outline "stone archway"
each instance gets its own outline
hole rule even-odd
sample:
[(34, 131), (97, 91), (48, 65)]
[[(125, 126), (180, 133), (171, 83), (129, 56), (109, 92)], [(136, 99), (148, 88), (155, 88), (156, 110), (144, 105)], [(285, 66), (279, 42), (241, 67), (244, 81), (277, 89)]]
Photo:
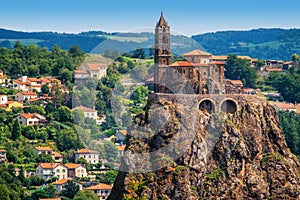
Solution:
[(199, 109), (202, 110), (206, 110), (210, 113), (216, 112), (215, 111), (215, 107), (216, 109), (214, 101), (208, 98), (201, 100), (199, 104)]
[(238, 108), (238, 104), (235, 100), (231, 99), (225, 99), (221, 104), (221, 111), (227, 113), (232, 113), (232, 114), (236, 112), (237, 112)]

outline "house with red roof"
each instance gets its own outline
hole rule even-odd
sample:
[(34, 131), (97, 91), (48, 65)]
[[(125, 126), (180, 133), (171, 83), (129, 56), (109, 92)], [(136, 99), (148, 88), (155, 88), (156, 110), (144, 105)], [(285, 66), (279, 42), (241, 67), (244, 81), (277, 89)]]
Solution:
[(75, 152), (75, 161), (76, 163), (79, 158), (84, 158), (88, 163), (92, 164), (96, 164), (100, 162), (100, 153), (97, 151), (86, 149), (80, 149)]
[(71, 178), (76, 178), (76, 177), (78, 178), (87, 177), (88, 175), (86, 167), (84, 165), (80, 164), (79, 164), (68, 163), (64, 165), (68, 168), (68, 177)]
[(36, 176), (43, 178), (47, 180), (54, 178), (52, 177), (56, 177), (59, 179), (57, 180), (64, 179), (68, 178), (68, 171), (67, 167), (66, 167), (61, 163), (40, 163), (36, 169)]
[(37, 94), (35, 92), (27, 91), (20, 91), (22, 92), (18, 92), (15, 96), (15, 99), (20, 102), (22, 102), (35, 98), (37, 98)]
[(78, 69), (74, 71), (74, 75), (75, 79), (86, 79), (90, 78), (99, 80), (103, 77), (107, 75), (107, 66), (109, 66), (105, 63), (89, 63), (85, 62), (87, 63), (83, 63)]
[(63, 157), (60, 153), (55, 151), (50, 147), (43, 147), (37, 146), (39, 147), (35, 147), (34, 150), (36, 155), (39, 155), (44, 153), (45, 154), (51, 155), (53, 159), (56, 163), (62, 163), (63, 161)]
[(99, 200), (106, 200), (107, 198), (110, 194), (113, 186), (111, 185), (106, 184), (102, 183), (95, 185), (85, 188), (84, 190), (90, 190), (94, 192), (94, 194), (96, 194), (98, 196)]
[(48, 122), (45, 117), (39, 114), (35, 113), (22, 113), (24, 114), (20, 114), (17, 118), (20, 122), (21, 127), (22, 126), (26, 126), (37, 125), (43, 123), (43, 124), (47, 124)]

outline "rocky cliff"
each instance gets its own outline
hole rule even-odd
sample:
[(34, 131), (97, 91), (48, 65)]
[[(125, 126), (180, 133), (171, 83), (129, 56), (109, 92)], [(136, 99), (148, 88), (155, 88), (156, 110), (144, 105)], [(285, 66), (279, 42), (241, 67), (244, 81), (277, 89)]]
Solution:
[(127, 142), (127, 149), (121, 168), (109, 199), (248, 199), (300, 199), (300, 166), (298, 160), (290, 151), (287, 146), (274, 108), (266, 104), (247, 102), (239, 102), (239, 111), (233, 114), (209, 113), (204, 110), (195, 109), (191, 104), (173, 103), (161, 100), (149, 104), (145, 112), (136, 117), (133, 124), (128, 129), (129, 136)]

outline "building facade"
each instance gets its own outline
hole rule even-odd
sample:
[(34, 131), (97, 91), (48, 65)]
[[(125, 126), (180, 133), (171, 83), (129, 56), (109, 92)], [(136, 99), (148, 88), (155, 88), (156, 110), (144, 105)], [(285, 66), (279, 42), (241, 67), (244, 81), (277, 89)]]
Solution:
[(97, 151), (95, 151), (87, 149), (81, 149), (75, 152), (75, 161), (78, 162), (76, 161), (80, 158), (84, 158), (88, 163), (92, 164), (96, 164), (100, 162), (100, 153)]

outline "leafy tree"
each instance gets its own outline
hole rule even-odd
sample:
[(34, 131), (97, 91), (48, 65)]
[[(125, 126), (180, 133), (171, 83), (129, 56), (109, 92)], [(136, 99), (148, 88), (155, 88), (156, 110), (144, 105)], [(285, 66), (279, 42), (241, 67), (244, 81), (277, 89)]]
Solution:
[(73, 200), (98, 200), (98, 198), (92, 191), (88, 190), (81, 190), (83, 191), (79, 191), (75, 196)]
[(35, 105), (31, 105), (24, 108), (24, 110), (25, 113), (37, 113), (43, 115), (47, 114), (46, 113), (43, 107), (41, 106)]
[(104, 142), (104, 146), (106, 153), (106, 154), (108, 161), (113, 162), (118, 161), (119, 157), (118, 156), (118, 151), (116, 147), (112, 142), (106, 141)]
[(100, 174), (97, 176), (101, 183), (112, 184), (113, 184), (116, 179), (116, 178), (118, 174), (117, 170), (109, 170), (104, 173)]
[(41, 154), (39, 154), (37, 158), (37, 163), (53, 163), (54, 161), (51, 155), (43, 153)]
[(76, 130), (70, 129), (64, 129), (66, 130), (62, 130), (57, 134), (56, 141), (57, 148), (61, 151), (66, 151), (72, 149), (79, 149), (83, 147), (83, 145), (80, 139), (75, 131)]
[(130, 98), (132, 100), (133, 100), (135, 105), (143, 103), (145, 103), (146, 99), (148, 95), (148, 91), (149, 92), (147, 87), (143, 86), (138, 86), (140, 87), (137, 87), (136, 91), (135, 89)]
[(133, 58), (136, 58), (145, 59), (146, 56), (145, 51), (143, 48), (138, 48), (134, 50), (133, 54)]
[(5, 185), (7, 184), (0, 184), (0, 192), (1, 190), (0, 195), (0, 199), (3, 200), (11, 200), (10, 195), (11, 195), (10, 193), (10, 189)]
[(82, 164), (85, 165), (88, 170), (91, 168), (90, 163), (86, 162), (88, 161), (82, 157), (78, 158), (80, 159), (77, 159), (76, 163), (78, 164)]
[(14, 120), (14, 124), (13, 125), (11, 139), (14, 140), (18, 139), (21, 135), (21, 128), (19, 120), (15, 119), (17, 120)]
[(40, 186), (46, 183), (45, 179), (35, 176), (31, 176), (30, 178), (29, 176), (29, 181), (31, 186)]
[(72, 122), (72, 114), (71, 109), (65, 106), (60, 106), (62, 107), (59, 107), (56, 113), (56, 119), (60, 122)]
[(290, 102), (294, 103), (296, 102), (300, 102), (300, 70), (295, 70), (295, 68), (291, 68), (284, 74), (276, 72), (270, 73), (270, 74), (266, 82), (269, 85), (277, 89), (279, 93), (283, 96), (284, 100)]
[(72, 112), (73, 119), (75, 124), (80, 125), (84, 123), (84, 115), (83, 111), (78, 109), (74, 109)]
[(75, 195), (76, 195), (79, 190), (79, 186), (74, 183), (74, 182), (69, 180), (65, 186), (65, 190), (64, 190), (59, 194), (62, 196), (67, 197), (71, 199), (73, 199)]
[(39, 200), (41, 198), (53, 198), (57, 197), (58, 193), (53, 185), (49, 185), (44, 189), (38, 190), (32, 193), (31, 198), (34, 200)]
[(234, 80), (241, 80), (243, 83), (245, 87), (254, 87), (256, 86), (256, 82), (258, 78), (258, 76), (256, 70), (252, 67), (250, 66), (250, 62), (247, 60), (238, 58), (236, 55), (229, 55), (225, 67), (226, 68), (225, 75), (226, 78)]
[(50, 90), (48, 85), (46, 84), (44, 84), (41, 88), (41, 92), (44, 94), (49, 94), (49, 92)]
[(24, 126), (26, 127), (22, 127), (22, 135), (27, 138), (32, 140), (37, 139), (37, 133), (33, 126)]

